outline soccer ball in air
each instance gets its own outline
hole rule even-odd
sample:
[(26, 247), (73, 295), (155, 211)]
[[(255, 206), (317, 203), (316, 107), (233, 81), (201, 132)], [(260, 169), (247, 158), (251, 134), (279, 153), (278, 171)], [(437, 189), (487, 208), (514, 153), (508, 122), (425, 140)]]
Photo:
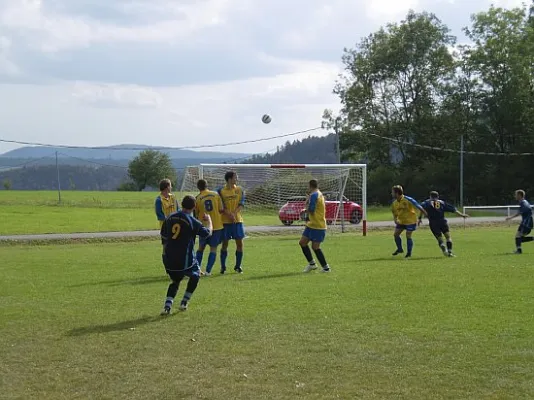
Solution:
[(262, 122), (266, 124), (269, 124), (271, 121), (272, 120), (270, 115), (266, 114), (264, 114), (262, 118)]

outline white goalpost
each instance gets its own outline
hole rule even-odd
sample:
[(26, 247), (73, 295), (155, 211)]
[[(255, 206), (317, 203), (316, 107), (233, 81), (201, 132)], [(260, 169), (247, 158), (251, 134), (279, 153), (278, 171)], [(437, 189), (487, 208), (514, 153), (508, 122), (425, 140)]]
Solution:
[(326, 201), (326, 217), (329, 230), (336, 232), (348, 232), (361, 228), (364, 236), (367, 234), (367, 173), (366, 164), (202, 164), (198, 166), (186, 167), (180, 191), (190, 193), (197, 192), (196, 184), (199, 179), (205, 179), (210, 189), (215, 190), (225, 185), (224, 176), (227, 171), (235, 171), (238, 176), (238, 184), (244, 188), (246, 197), (245, 216), (245, 224), (249, 231), (254, 230), (261, 232), (274, 232), (304, 225), (306, 218), (305, 212), (308, 184), (311, 179), (316, 179)]

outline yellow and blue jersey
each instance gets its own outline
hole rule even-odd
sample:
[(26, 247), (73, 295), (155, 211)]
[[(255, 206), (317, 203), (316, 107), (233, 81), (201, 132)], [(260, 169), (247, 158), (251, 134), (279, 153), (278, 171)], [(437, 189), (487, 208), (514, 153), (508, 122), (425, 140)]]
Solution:
[(155, 210), (157, 218), (158, 219), (160, 228), (161, 228), (166, 217), (175, 212), (179, 211), (178, 203), (174, 194), (170, 193), (168, 199), (162, 195), (158, 196), (155, 201)]
[(208, 214), (211, 218), (213, 226), (213, 231), (215, 231), (223, 229), (223, 224), (221, 211), (223, 210), (223, 206), (221, 198), (217, 192), (208, 190), (204, 190), (199, 193), (196, 197), (196, 202), (195, 215), (199, 220), (203, 221), (204, 215)]
[(306, 225), (308, 228), (320, 230), (327, 230), (326, 217), (326, 213), (325, 200), (323, 194), (319, 190), (312, 192), (309, 199), (309, 203), (307, 208), (308, 218), (309, 219)]
[(412, 225), (417, 223), (417, 211), (422, 209), (421, 205), (415, 200), (408, 196), (402, 195), (399, 200), (395, 199), (392, 204), (392, 212), (394, 217), (397, 224), (402, 225)]
[[(231, 213), (235, 213), (239, 206), (244, 207), (245, 203), (245, 192), (240, 186), (234, 186), (230, 188), (224, 187), (219, 189), (218, 192), (222, 201), (224, 209)], [(240, 210), (236, 215), (236, 218), (233, 222), (227, 215), (223, 214), (222, 217), (223, 224), (243, 223), (243, 218)]]

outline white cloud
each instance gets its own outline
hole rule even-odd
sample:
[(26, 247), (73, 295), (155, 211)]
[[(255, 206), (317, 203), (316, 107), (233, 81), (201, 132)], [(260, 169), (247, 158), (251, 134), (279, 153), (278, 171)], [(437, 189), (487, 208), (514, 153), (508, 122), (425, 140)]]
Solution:
[(9, 77), (17, 76), (21, 74), (21, 72), (19, 68), (10, 58), (11, 41), (6, 37), (0, 35), (0, 75), (6, 75)]
[[(0, 102), (7, 105), (0, 112), (0, 132), (10, 131), (14, 136), (28, 140), (79, 145), (103, 145), (126, 143), (178, 146), (186, 146), (258, 139), (320, 126), (323, 108), (336, 107), (337, 100), (331, 93), (332, 84), (338, 73), (338, 66), (334, 64), (300, 61), (289, 61), (292, 71), (278, 76), (216, 83), (161, 88), (104, 84), (81, 82), (70, 84), (33, 86), (5, 85), (0, 94)], [(236, 146), (231, 150), (247, 152), (256, 152), (270, 150), (280, 142), (274, 142)], [(274, 121), (268, 125), (261, 124), (261, 116), (265, 113), (270, 113)], [(31, 110), (32, 119), (23, 118), (27, 110)], [(49, 99), (44, 103), (39, 103), (42, 98)], [(8, 101), (16, 94), (16, 101)]]
[[(469, 14), (489, 8), (490, 0), (455, 1), (451, 0), (274, 0), (260, 4), (252, 0), (0, 0), (0, 78), (17, 77), (19, 85), (0, 84), (0, 138), (82, 145), (99, 145), (130, 143), (179, 146), (226, 142), (261, 138), (319, 126), (323, 108), (337, 108), (339, 102), (331, 92), (341, 67), (340, 62), (343, 47), (348, 47), (386, 23), (400, 20), (410, 8), (433, 11), (458, 33), (461, 26), (468, 23)], [(232, 150), (251, 151), (269, 150), (281, 142), (275, 141), (237, 147)], [(493, 0), (497, 6), (518, 6), (521, 0)], [(273, 115), (273, 122), (266, 126), (259, 121), (264, 112)], [(0, 143), (0, 152), (7, 149)]]
[[(0, 25), (8, 29), (24, 33), (32, 45), (44, 51), (53, 52), (88, 46), (95, 43), (118, 42), (167, 42), (187, 39), (196, 33), (207, 27), (224, 23), (225, 13), (230, 10), (231, 0), (201, 0), (197, 2), (180, 3), (170, 0), (152, 1), (148, 0), (132, 2), (121, 0), (116, 0), (116, 8), (122, 10), (126, 15), (131, 14), (142, 16), (152, 22), (125, 26), (115, 23), (105, 23), (98, 19), (82, 15), (69, 15), (59, 11), (47, 10), (43, 1), (39, 0), (5, 0), (6, 5), (0, 9)], [(150, 17), (161, 16), (156, 20)]]

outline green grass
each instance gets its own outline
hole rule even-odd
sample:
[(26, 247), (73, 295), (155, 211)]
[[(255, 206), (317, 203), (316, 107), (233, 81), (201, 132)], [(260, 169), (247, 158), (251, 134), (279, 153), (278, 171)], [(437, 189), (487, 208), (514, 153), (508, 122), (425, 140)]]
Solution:
[(525, 244), (524, 256), (508, 255), (513, 248), (513, 229), (487, 228), (453, 231), (458, 258), (444, 259), (427, 230), (417, 231), (414, 259), (392, 259), (390, 233), (374, 233), (366, 238), (351, 235), (335, 236), (323, 246), (334, 271), (329, 275), (300, 273), (304, 263), (295, 237), (253, 238), (246, 240), (245, 275), (228, 275), (202, 279), (189, 311), (164, 318), (157, 316), (168, 285), (160, 264), (160, 248), (157, 241), (34, 246), (26, 245), (0, 246), (0, 397), (4, 399), (34, 398), (41, 399), (303, 399), (534, 399), (534, 296), (534, 245)]
[[(98, 192), (66, 191), (62, 192), (62, 202), (58, 205), (58, 193), (51, 191), (0, 191), (0, 235), (89, 232), (136, 230), (150, 230), (158, 227), (154, 212), (154, 199), (158, 194), (154, 192)], [(265, 210), (245, 210), (245, 222), (247, 226), (270, 225), (280, 225), (277, 209)], [(368, 221), (380, 221), (391, 220), (391, 213), (389, 207), (369, 207), (368, 214)], [(492, 215), (478, 212), (477, 216)]]

